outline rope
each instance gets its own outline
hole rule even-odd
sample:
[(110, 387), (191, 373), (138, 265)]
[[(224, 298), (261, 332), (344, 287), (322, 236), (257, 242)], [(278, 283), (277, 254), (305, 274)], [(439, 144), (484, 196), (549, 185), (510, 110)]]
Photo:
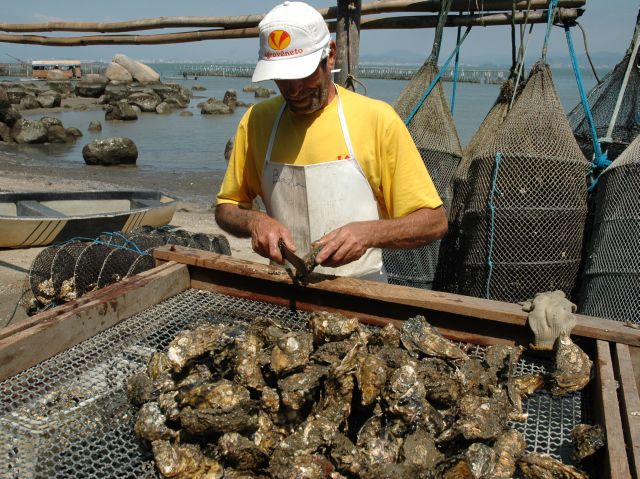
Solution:
[(594, 157), (592, 160), (592, 169), (604, 169), (612, 162), (607, 159), (606, 154), (602, 154), (595, 125), (588, 101), (577, 60), (569, 25), (564, 24), (564, 27), (572, 65), (578, 86), (581, 101), (590, 129), (594, 151)]
[(582, 33), (585, 52), (587, 58), (591, 67), (593, 74), (596, 79), (598, 84), (602, 83), (602, 81), (599, 77), (597, 73), (589, 52), (587, 45), (587, 35), (585, 30), (579, 22), (575, 21), (574, 23), (579, 27)]
[(513, 0), (512, 5), (511, 31), (511, 46), (512, 62), (511, 69), (510, 73), (513, 74), (515, 70), (517, 62), (516, 51), (516, 29), (515, 25), (516, 5), (516, 0)]
[(353, 91), (355, 91), (355, 87), (354, 83), (356, 83), (360, 85), (364, 90), (364, 95), (367, 96), (367, 89), (366, 85), (357, 79), (354, 75), (350, 74), (348, 74), (346, 80), (346, 84), (351, 86)]
[(548, 11), (547, 27), (543, 45), (542, 55), (542, 59), (546, 64), (546, 60), (548, 45), (548, 43), (557, 5), (557, 0), (550, 0)]
[(524, 44), (524, 47), (520, 62), (518, 66), (518, 73), (516, 79), (512, 96), (509, 106), (509, 111), (512, 107), (518, 90), (519, 83), (524, 69), (524, 60), (526, 52), (533, 28), (533, 24), (530, 25), (529, 33)]
[(405, 121), (405, 125), (409, 125), (409, 124), (413, 118), (433, 89), (439, 80), (460, 47), (466, 38), (468, 34), (471, 29), (471, 26), (468, 26), (460, 41), (452, 53), (447, 59), (442, 67), (436, 76), (432, 81), (428, 88), (419, 100), (414, 108)]
[[(455, 113), (454, 112), (455, 99), (456, 95), (457, 83), (459, 63), (459, 48), (455, 55), (455, 59), (453, 77), (453, 82), (451, 102), (451, 114)], [(461, 26), (458, 26), (457, 31), (456, 45), (460, 42), (461, 32)], [(462, 15), (462, 12), (459, 13)]]
[(81, 237), (75, 237), (60, 243), (55, 244), (59, 246), (64, 246), (70, 243), (78, 241), (84, 241), (108, 246), (119, 249), (123, 249), (139, 254), (149, 254), (139, 248), (137, 244), (119, 232), (102, 232), (101, 235), (103, 235), (115, 237), (119, 237), (127, 243), (133, 246), (133, 249), (123, 245), (112, 244), (95, 238)]
[(492, 255), (493, 251), (495, 227), (495, 210), (494, 197), (500, 194), (497, 188), (497, 180), (501, 157), (501, 152), (496, 152), (494, 169), (492, 175), (491, 189), (489, 193), (488, 202), (487, 206), (490, 212), (490, 220), (489, 239), (487, 259), (487, 277), (485, 291), (485, 297), (490, 298), (490, 285), (494, 264)]

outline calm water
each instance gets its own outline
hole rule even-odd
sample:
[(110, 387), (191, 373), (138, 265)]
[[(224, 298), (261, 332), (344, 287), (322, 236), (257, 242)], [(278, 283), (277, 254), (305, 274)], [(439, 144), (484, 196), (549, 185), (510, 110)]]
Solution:
[[(226, 166), (223, 156), (224, 148), (228, 139), (233, 136), (236, 126), (246, 109), (239, 107), (233, 115), (201, 115), (196, 104), (210, 97), (222, 98), (226, 89), (236, 89), (239, 101), (254, 102), (253, 93), (242, 93), (242, 88), (251, 82), (248, 78), (200, 77), (196, 80), (175, 79), (176, 69), (167, 64), (154, 66), (164, 75), (162, 81), (180, 83), (189, 88), (197, 83), (205, 87), (206, 91), (196, 92), (188, 108), (194, 115), (190, 117), (180, 117), (178, 111), (168, 115), (158, 115), (151, 113), (143, 113), (136, 122), (106, 122), (102, 110), (77, 112), (69, 111), (51, 114), (59, 118), (66, 127), (75, 126), (86, 135), (73, 145), (33, 146), (20, 147), (24, 153), (36, 160), (56, 160), (62, 166), (71, 166), (75, 163), (84, 163), (81, 152), (83, 146), (93, 138), (123, 136), (133, 139), (139, 149), (138, 167), (147, 170), (172, 171), (223, 171)], [(454, 118), (462, 145), (466, 144), (479, 125), (497, 97), (499, 85), (458, 83), (456, 95)], [(573, 72), (569, 69), (553, 69), (553, 75), (557, 91), (567, 113), (580, 100)], [(393, 103), (408, 81), (397, 80), (363, 80), (367, 87), (369, 96)], [(88, 133), (87, 128), (90, 120), (100, 120), (103, 126), (102, 132), (96, 134)], [(586, 70), (583, 74), (587, 91), (595, 84), (595, 78)], [(445, 89), (450, 101), (452, 89), (452, 83), (445, 83)], [(39, 118), (41, 114), (35, 115), (23, 112), (26, 118)], [(276, 89), (274, 83), (268, 82), (270, 88)]]

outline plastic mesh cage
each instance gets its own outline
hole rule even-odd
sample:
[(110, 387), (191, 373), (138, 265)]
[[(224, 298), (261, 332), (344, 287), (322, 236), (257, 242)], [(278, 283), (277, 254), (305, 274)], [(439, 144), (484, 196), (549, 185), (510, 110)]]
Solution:
[[(462, 150), (447, 100), (441, 82), (438, 82), (429, 95), (419, 108), (408, 125), (409, 131), (447, 211), (449, 210), (452, 196), (451, 185), (452, 178), (462, 156)], [(383, 250), (383, 261), (390, 283), (430, 289), (434, 278), (440, 245), (439, 241), (422, 247), (410, 250)], [(394, 108), (402, 119), (407, 119), (439, 71), (435, 60), (428, 59), (401, 93), (395, 103)]]
[(562, 290), (569, 296), (573, 295), (581, 259), (581, 250), (587, 211), (587, 174), (590, 166), (576, 143), (555, 90), (549, 66), (539, 61), (534, 67), (527, 82), (491, 143), (477, 152), (471, 161), (468, 177), (470, 181), (460, 224), (460, 250), (456, 267), (459, 293), (511, 302), (517, 302), (533, 297), (536, 293), (556, 289)]
[(580, 303), (580, 309), (584, 314), (640, 324), (640, 136), (599, 176), (595, 216), (590, 246), (585, 265)]
[(448, 215), (448, 232), (441, 242), (436, 273), (434, 280), (434, 289), (442, 291), (458, 292), (456, 265), (456, 259), (460, 249), (460, 230), (463, 210), (470, 183), (469, 168), (475, 152), (487, 147), (494, 139), (501, 124), (506, 116), (513, 92), (513, 80), (509, 79), (502, 86), (500, 95), (463, 152), (462, 158), (452, 180), (452, 198), (451, 205)]
[[(588, 93), (588, 100), (595, 125), (598, 139), (606, 138), (609, 127), (628, 64), (631, 60), (635, 64), (632, 68), (622, 101), (618, 116), (611, 135), (611, 143), (602, 143), (602, 149), (607, 152), (608, 159), (612, 161), (618, 157), (640, 132), (640, 120), (638, 116), (640, 109), (640, 73), (637, 67), (640, 60), (640, 52), (635, 58), (631, 59), (632, 49), (630, 45), (624, 57), (605, 78)], [(594, 153), (591, 132), (582, 106), (579, 102), (570, 113), (569, 118), (570, 123), (580, 147), (588, 159), (592, 158)], [(637, 25), (634, 40), (638, 32)]]
[[(125, 391), (127, 378), (145, 367), (152, 352), (165, 349), (178, 332), (203, 321), (247, 323), (257, 316), (264, 315), (280, 319), (296, 330), (306, 327), (307, 314), (271, 304), (190, 289), (156, 305), (39, 364), (0, 383), (0, 393), (5, 399), (0, 405), (0, 475), (9, 478), (59, 478), (78, 477), (89, 478), (156, 477), (151, 452), (135, 436), (133, 430), (136, 408), (128, 404)], [(545, 391), (539, 391), (527, 399), (524, 406), (528, 422), (513, 424), (524, 436), (530, 451), (547, 453), (570, 464), (570, 432), (577, 423), (591, 421), (586, 392), (555, 397)], [(518, 364), (517, 374), (549, 373), (551, 364), (532, 357), (523, 356)], [(483, 347), (469, 345), (469, 354), (482, 357)]]

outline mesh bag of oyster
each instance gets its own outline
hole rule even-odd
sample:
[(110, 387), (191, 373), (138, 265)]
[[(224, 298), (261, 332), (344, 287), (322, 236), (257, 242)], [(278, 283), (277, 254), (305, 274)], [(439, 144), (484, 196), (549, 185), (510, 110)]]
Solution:
[(547, 386), (554, 397), (574, 394), (588, 383), (592, 364), (587, 355), (565, 335), (556, 343), (554, 372), (546, 376), (535, 372), (523, 375), (521, 364), (522, 347), (501, 345), (487, 347), (481, 359), (470, 349), (443, 338), (421, 315), (408, 319), (401, 327), (366, 328), (355, 319), (324, 312), (310, 313), (308, 330), (292, 330), (285, 322), (262, 315), (247, 325), (236, 323), (201, 323), (179, 333), (164, 351), (152, 353), (145, 369), (129, 378), (127, 389), (130, 401), (139, 407), (133, 430), (151, 448), (158, 472), (164, 477), (254, 477), (293, 478), (467, 477), (471, 478), (550, 477), (587, 478), (580, 465), (604, 443), (600, 426), (581, 425), (574, 430), (573, 466), (547, 455), (527, 451), (527, 441), (514, 424), (528, 419), (522, 402)]

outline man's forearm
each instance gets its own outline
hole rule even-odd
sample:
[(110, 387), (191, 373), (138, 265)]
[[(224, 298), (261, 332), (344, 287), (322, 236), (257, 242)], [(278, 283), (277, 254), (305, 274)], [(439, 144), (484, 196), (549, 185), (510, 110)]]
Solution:
[(440, 207), (436, 209), (421, 209), (401, 218), (372, 221), (370, 227), (371, 231), (370, 242), (370, 247), (387, 248), (397, 248), (402, 249), (419, 247), (440, 239), (446, 234), (448, 225), (444, 208)]
[(240, 208), (239, 206), (231, 204), (221, 204), (216, 206), (215, 213), (215, 218), (218, 225), (227, 232), (237, 237), (251, 237), (251, 233), (252, 223), (261, 215), (266, 216), (263, 212), (255, 210)]

